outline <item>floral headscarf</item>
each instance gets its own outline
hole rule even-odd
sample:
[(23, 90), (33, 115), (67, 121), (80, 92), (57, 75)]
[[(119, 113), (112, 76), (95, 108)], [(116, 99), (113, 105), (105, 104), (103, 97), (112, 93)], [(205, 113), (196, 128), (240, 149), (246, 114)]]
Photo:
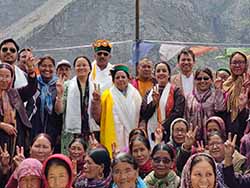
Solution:
[(181, 184), (180, 188), (192, 188), (191, 175), (191, 164), (192, 162), (196, 157), (203, 156), (208, 158), (211, 159), (211, 160), (216, 168), (214, 171), (216, 172), (215, 175), (215, 187), (213, 188), (222, 188), (223, 186), (221, 180), (220, 180), (218, 175), (219, 171), (218, 170), (215, 162), (211, 155), (210, 155), (206, 153), (198, 153), (191, 156), (186, 163), (182, 172), (181, 180)]
[(23, 160), (15, 171), (13, 175), (14, 175), (14, 179), (15, 179), (19, 182), (21, 178), (25, 177), (26, 176), (36, 176), (42, 179), (42, 166), (41, 162), (36, 159), (32, 158), (28, 158), (24, 160)]

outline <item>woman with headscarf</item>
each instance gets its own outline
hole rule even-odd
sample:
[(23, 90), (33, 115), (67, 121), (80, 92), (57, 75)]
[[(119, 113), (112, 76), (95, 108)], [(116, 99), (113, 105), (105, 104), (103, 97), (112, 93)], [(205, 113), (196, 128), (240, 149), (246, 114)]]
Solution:
[(248, 96), (247, 89), (249, 85), (249, 78), (243, 76), (247, 73), (248, 62), (247, 64), (247, 59), (246, 55), (241, 52), (237, 51), (230, 56), (229, 64), (231, 72), (231, 76), (223, 83), (223, 89), (225, 93), (226, 97), (226, 112), (222, 114), (222, 116), (226, 125), (226, 133), (232, 132), (230, 133), (238, 135), (236, 145), (238, 148), (240, 145), (240, 140), (243, 136), (247, 125), (247, 121), (249, 113), (248, 114), (249, 110), (246, 108)]
[(18, 167), (13, 173), (11, 177), (5, 187), (6, 188), (22, 188), (31, 187), (36, 188), (40, 188), (44, 187), (42, 185), (43, 181), (42, 180), (42, 163), (36, 159), (32, 158), (28, 158), (24, 160), (23, 160)]
[(11, 157), (15, 154), (16, 145), (24, 147), (24, 151), (27, 152), (29, 144), (28, 133), (32, 126), (28, 118), (23, 102), (27, 101), (31, 97), (32, 97), (36, 90), (37, 86), (36, 75), (34, 71), (34, 62), (30, 57), (28, 60), (28, 85), (24, 87), (17, 89), (12, 88), (13, 84), (13, 80), (15, 79), (14, 75), (14, 71), (10, 65), (5, 63), (0, 64), (0, 125), (0, 145), (3, 149), (5, 142), (8, 147), (8, 151)]
[(126, 65), (118, 64), (111, 70), (111, 74), (114, 85), (103, 93), (100, 101), (100, 95), (94, 90), (93, 97), (93, 106), (99, 106), (99, 112), (96, 111), (92, 113), (96, 121), (96, 122), (100, 122), (101, 132), (100, 134), (101, 144), (105, 145), (111, 154), (111, 144), (115, 142), (119, 150), (128, 146), (128, 139), (130, 131), (138, 126), (140, 109), (141, 103), (141, 97), (139, 93), (129, 82), (129, 69)]
[(87, 154), (85, 158), (85, 161), (82, 173), (80, 176), (75, 179), (74, 186), (76, 188), (109, 188), (111, 184), (112, 179), (111, 172), (111, 159), (108, 152), (106, 148), (100, 147), (99, 148), (95, 148), (90, 150)]
[(197, 153), (199, 154), (192, 155), (188, 160), (182, 172), (181, 180), (181, 184), (180, 188), (198, 188), (202, 187), (217, 188), (224, 188), (222, 179), (220, 179), (219, 173), (215, 162), (213, 158), (208, 154), (204, 153)]
[(189, 124), (188, 123), (185, 119), (181, 118), (177, 118), (171, 123), (170, 128), (170, 141), (167, 143), (173, 146), (173, 149), (174, 147), (177, 154), (179, 150), (182, 145), (185, 141), (185, 137), (187, 132), (188, 132), (189, 128)]
[(71, 188), (72, 186), (74, 176), (73, 172), (73, 168), (71, 160), (66, 156), (62, 154), (53, 154), (55, 155), (51, 155), (43, 164), (43, 170), (42, 168), (44, 183), (44, 187), (47, 188), (58, 188), (56, 187), (65, 188)]
[(192, 93), (187, 96), (187, 103), (185, 113), (185, 119), (193, 125), (198, 127), (196, 138), (197, 140), (201, 140), (205, 141), (205, 124), (208, 118), (215, 115), (217, 112), (225, 111), (226, 107), (225, 101), (222, 89), (220, 88), (222, 84), (220, 80), (215, 80), (214, 83), (215, 90), (213, 87), (213, 76), (212, 72), (209, 68), (197, 69), (194, 76), (195, 82), (195, 86)]

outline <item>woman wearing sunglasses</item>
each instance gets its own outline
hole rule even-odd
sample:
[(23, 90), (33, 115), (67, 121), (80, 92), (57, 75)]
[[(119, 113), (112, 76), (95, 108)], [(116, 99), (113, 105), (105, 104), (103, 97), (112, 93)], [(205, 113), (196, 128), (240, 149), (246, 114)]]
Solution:
[(223, 92), (221, 89), (222, 85), (222, 80), (218, 79), (217, 78), (214, 82), (214, 88), (213, 85), (213, 76), (212, 71), (208, 68), (204, 68), (202, 69), (198, 69), (195, 73), (194, 80), (195, 78), (195, 87), (192, 93), (188, 95), (187, 99), (186, 112), (185, 116), (187, 121), (195, 126), (198, 126), (198, 130), (196, 135), (196, 139), (199, 140), (205, 140), (204, 136), (206, 135), (205, 130), (205, 123), (208, 119), (210, 117), (216, 115), (216, 113), (221, 111), (225, 111), (226, 107)]
[(146, 176), (144, 180), (148, 187), (149, 188), (153, 188), (157, 187), (162, 188), (175, 188), (179, 187), (180, 179), (172, 169), (175, 156), (174, 152), (170, 145), (166, 144), (157, 144), (154, 148), (152, 152), (151, 156), (153, 160), (153, 171), (149, 174)]

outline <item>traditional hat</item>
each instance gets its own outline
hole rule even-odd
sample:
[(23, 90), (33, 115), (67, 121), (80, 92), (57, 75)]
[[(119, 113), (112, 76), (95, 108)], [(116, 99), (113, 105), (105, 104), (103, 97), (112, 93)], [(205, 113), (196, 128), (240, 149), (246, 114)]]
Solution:
[(110, 53), (112, 48), (112, 44), (110, 44), (110, 41), (103, 39), (99, 39), (95, 41), (92, 45), (94, 49), (95, 52), (97, 52), (101, 50), (108, 51), (106, 52)]

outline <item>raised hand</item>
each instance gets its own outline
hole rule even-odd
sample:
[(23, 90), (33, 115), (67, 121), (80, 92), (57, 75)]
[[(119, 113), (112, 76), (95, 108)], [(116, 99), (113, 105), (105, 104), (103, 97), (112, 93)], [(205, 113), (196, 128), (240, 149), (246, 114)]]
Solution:
[(152, 88), (153, 90), (152, 96), (153, 100), (153, 103), (156, 105), (160, 104), (159, 103), (160, 98), (159, 89), (157, 85)]
[(13, 136), (17, 136), (17, 129), (12, 125), (8, 123), (1, 122), (0, 124), (3, 131), (4, 130), (8, 135)]
[(65, 79), (63, 75), (59, 75), (59, 79), (57, 80), (56, 85), (57, 97), (62, 98), (64, 91), (64, 81)]
[(99, 146), (99, 143), (96, 139), (94, 133), (90, 134), (92, 135), (89, 135), (89, 142), (90, 148), (93, 148), (91, 149), (95, 148)]
[(202, 140), (200, 141), (195, 142), (197, 143), (197, 146), (196, 151), (199, 153), (201, 153), (205, 151), (205, 148)]
[(240, 111), (244, 109), (248, 103), (249, 99), (248, 96), (249, 90), (248, 86), (246, 89), (246, 87), (242, 87), (241, 92), (239, 98), (239, 109)]
[(77, 175), (77, 161), (76, 160), (72, 160), (73, 172), (73, 179), (75, 179)]
[(162, 128), (159, 127), (155, 129), (154, 133), (155, 139), (155, 143), (157, 144), (161, 143), (161, 142), (163, 138), (163, 132)]
[(34, 57), (33, 56), (31, 51), (26, 50), (26, 55), (27, 53), (25, 61), (25, 66), (27, 73), (34, 73), (36, 65), (38, 62), (40, 60)]
[(183, 145), (184, 149), (189, 150), (191, 150), (193, 144), (195, 143), (196, 139), (196, 133), (198, 129), (197, 125), (195, 128), (193, 127), (191, 123), (189, 131), (187, 132), (185, 137), (185, 141)]
[(93, 101), (96, 102), (100, 102), (101, 98), (100, 84), (98, 84), (94, 83), (94, 90), (92, 94), (93, 97)]
[(244, 73), (243, 76), (243, 87), (248, 88), (250, 87), (250, 74), (246, 73)]
[(24, 159), (25, 159), (24, 154), (24, 148), (21, 146), (22, 147), (16, 146), (16, 154), (13, 159), (15, 165), (17, 168)]
[(9, 167), (10, 157), (10, 156), (7, 149), (7, 143), (4, 144), (4, 149), (2, 149), (1, 145), (0, 148), (0, 157), (1, 161), (0, 162), (3, 168), (4, 167)]
[(217, 77), (214, 81), (214, 85), (215, 89), (222, 89), (223, 81), (220, 77), (218, 79)]
[(112, 151), (112, 158), (114, 159), (117, 155), (118, 154), (120, 153), (119, 149), (117, 147), (116, 143), (112, 143), (111, 145)]
[(235, 150), (235, 145), (237, 137), (237, 135), (234, 135), (233, 139), (231, 133), (228, 133), (228, 139), (225, 143), (224, 145), (225, 159), (232, 159), (233, 154)]

